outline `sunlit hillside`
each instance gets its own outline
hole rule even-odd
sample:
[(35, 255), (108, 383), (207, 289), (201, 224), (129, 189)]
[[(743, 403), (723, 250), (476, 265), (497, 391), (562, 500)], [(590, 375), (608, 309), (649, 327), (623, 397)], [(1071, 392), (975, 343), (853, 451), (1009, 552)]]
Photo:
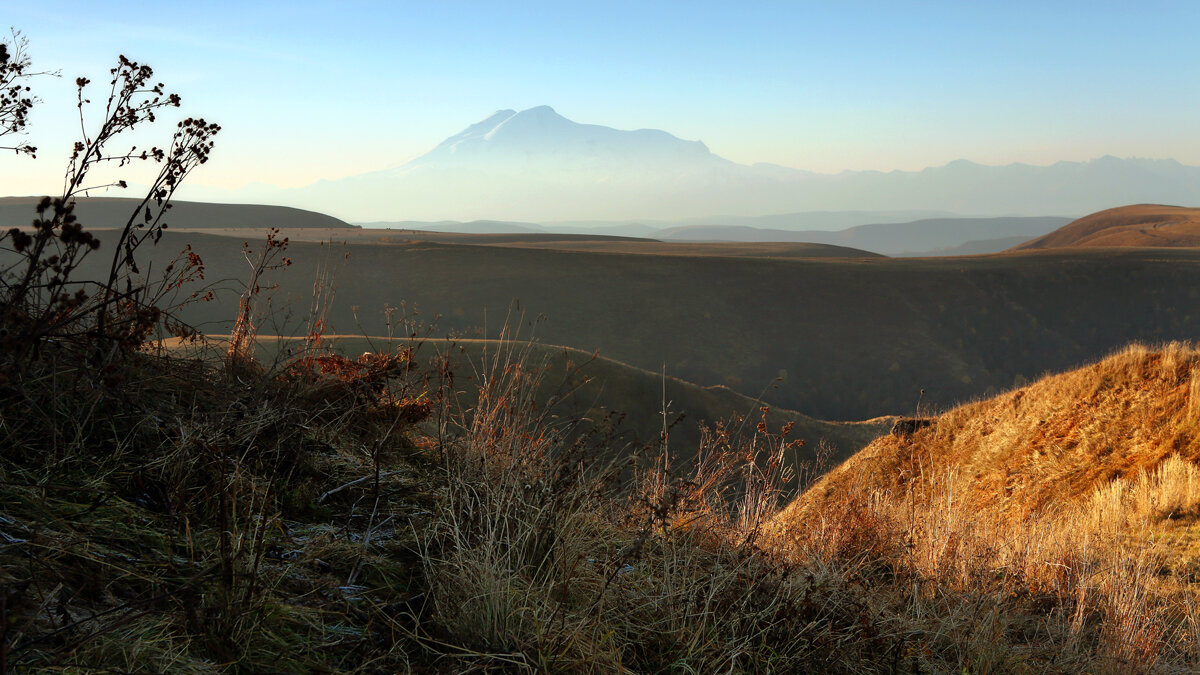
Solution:
[(1137, 204), (1100, 211), (1074, 221), (1050, 233), (1013, 248), (1018, 249), (1035, 249), (1075, 247), (1200, 247), (1200, 209), (1152, 204)]
[[(1050, 377), (988, 399), (959, 407), (933, 419), (933, 424), (910, 435), (885, 436), (826, 477), (795, 508), (821, 508), (819, 500), (856, 488), (907, 494), (913, 471), (929, 480), (954, 473), (956, 497), (976, 509), (1015, 521), (1066, 508), (1098, 487), (1118, 478), (1130, 479), (1142, 471), (1156, 468), (1167, 456), (1178, 455), (1190, 461), (1200, 460), (1200, 355), (1194, 349), (1176, 344), (1158, 351), (1135, 345), (1092, 365)], [(920, 479), (913, 485), (929, 486)]]
[[(1200, 557), (1200, 352), (1193, 345), (1174, 343), (1157, 349), (1135, 344), (1097, 363), (946, 412), (915, 431), (883, 437), (837, 468), (775, 516), (772, 527), (783, 550), (890, 570), (900, 578), (874, 577), (881, 591), (910, 594), (915, 624), (968, 642), (960, 646), (972, 661), (1006, 672), (1014, 669), (1118, 672), (1193, 669), (1200, 663), (1200, 600), (1194, 587)], [(978, 642), (982, 631), (998, 643)]]

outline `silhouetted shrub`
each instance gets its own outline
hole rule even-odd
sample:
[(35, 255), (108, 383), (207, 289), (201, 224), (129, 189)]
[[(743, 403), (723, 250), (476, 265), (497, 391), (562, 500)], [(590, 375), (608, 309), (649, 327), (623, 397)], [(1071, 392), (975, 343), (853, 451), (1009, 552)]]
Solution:
[[(163, 220), (175, 191), (191, 171), (207, 161), (219, 126), (197, 117), (180, 121), (168, 147), (112, 153), (108, 149), (124, 133), (154, 121), (163, 108), (180, 106), (180, 98), (152, 81), (153, 69), (121, 56), (110, 72), (110, 92), (94, 132), (88, 132), (91, 108), (84, 92), (91, 81), (82, 76), (76, 80), (80, 128), (85, 130), (69, 155), (62, 194), (41, 199), (32, 222), (13, 226), (0, 233), (0, 377), (10, 379), (52, 344), (59, 350), (73, 347), (88, 355), (88, 363), (102, 369), (118, 355), (139, 346), (156, 327), (165, 326), (179, 333), (185, 328), (168, 320), (160, 304), (164, 294), (202, 273), (202, 261), (190, 251), (158, 282), (143, 277), (136, 261), (136, 251), (148, 241), (158, 243), (167, 225)], [(77, 272), (84, 259), (101, 248), (101, 241), (79, 222), (74, 212), (77, 198), (95, 190), (127, 187), (126, 180), (115, 178), (88, 184), (89, 176), (103, 166), (123, 167), (137, 160), (157, 163), (159, 171), (125, 223), (107, 244), (111, 259), (107, 275), (98, 279), (77, 279)], [(29, 111), (36, 103), (29, 81), (37, 74), (31, 71), (24, 38), (15, 32), (10, 43), (0, 43), (0, 136), (23, 133)], [(10, 147), (20, 154), (33, 155), (34, 149), (25, 143)]]

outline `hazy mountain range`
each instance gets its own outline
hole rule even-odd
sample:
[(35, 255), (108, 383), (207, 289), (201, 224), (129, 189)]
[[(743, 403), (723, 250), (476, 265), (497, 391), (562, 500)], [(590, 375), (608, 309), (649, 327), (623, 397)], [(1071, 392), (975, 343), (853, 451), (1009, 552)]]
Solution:
[[(629, 131), (573, 122), (546, 105), (522, 111), (502, 110), (448, 138), (425, 155), (396, 167), (283, 191), (257, 187), (216, 194), (187, 193), (215, 201), (272, 202), (313, 209), (354, 221), (390, 220), (495, 219), (529, 221), (703, 219), (719, 214), (746, 216), (807, 211), (925, 211), (906, 220), (946, 213), (979, 216), (1077, 216), (1128, 203), (1192, 204), (1200, 202), (1200, 167), (1185, 166), (1171, 159), (1124, 159), (1108, 156), (1085, 162), (1061, 162), (1048, 166), (1023, 165), (987, 166), (961, 160), (915, 172), (850, 171), (827, 175), (768, 164), (740, 165), (714, 154), (702, 142), (682, 140), (664, 131), (648, 129)], [(830, 230), (846, 223), (815, 227)]]

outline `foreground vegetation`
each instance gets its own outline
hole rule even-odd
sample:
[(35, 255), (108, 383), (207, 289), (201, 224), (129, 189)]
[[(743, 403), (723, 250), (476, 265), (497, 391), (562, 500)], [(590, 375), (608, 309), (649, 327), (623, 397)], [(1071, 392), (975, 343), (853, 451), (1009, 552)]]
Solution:
[(772, 529), (784, 551), (810, 550), (819, 559), (857, 558), (875, 572), (873, 586), (907, 597), (906, 624), (929, 638), (930, 653), (992, 672), (1193, 672), (1200, 667), (1200, 598), (1196, 587), (1200, 548), (1200, 349), (1176, 342), (1156, 349), (1135, 344), (1087, 367), (1043, 379), (1027, 387), (952, 410), (911, 435), (885, 437), (834, 470), (773, 519)]
[[(3, 542), (0, 547), (7, 614), (4, 633), (7, 666), (14, 669), (89, 666), (148, 672), (458, 670), (474, 666), (587, 670), (696, 668), (792, 670), (885, 659), (892, 637), (875, 633), (838, 579), (795, 574), (761, 550), (756, 541), (788, 441), (777, 435), (757, 434), (751, 449), (769, 460), (752, 471), (721, 430), (711, 432), (704, 457), (691, 477), (673, 475), (660, 458), (638, 462), (639, 453), (592, 462), (604, 448), (603, 429), (580, 431), (545, 414), (532, 394), (540, 370), (518, 354), (492, 354), (474, 408), (458, 412), (439, 383), (450, 374), (419, 366), (407, 352), (359, 361), (313, 354), (273, 374), (244, 361), (224, 366), (144, 354), (130, 355), (107, 387), (53, 358), (30, 372), (3, 402)], [(821, 646), (841, 640), (840, 629), (864, 638), (831, 655)], [(736, 479), (747, 480), (736, 503), (726, 503)]]
[[(913, 436), (883, 438), (780, 512), (790, 435), (765, 425), (739, 438), (721, 426), (705, 432), (695, 461), (677, 471), (659, 446), (614, 448), (607, 427), (551, 415), (538, 394), (545, 367), (519, 343), (506, 343), (480, 355), (478, 395), (460, 407), (444, 360), (406, 350), (352, 360), (318, 349), (270, 367), (250, 361), (133, 353), (97, 381), (70, 351), (48, 351), (8, 384), (2, 406), (0, 562), (5, 605), (4, 660), (9, 670), (103, 668), (132, 672), (455, 672), (470, 670), (765, 672), (1169, 672), (1197, 666), (1200, 608), (1194, 593), (1194, 519), (1200, 511), (1194, 445), (1159, 441), (1191, 428), (1200, 354), (1191, 348), (1131, 349), (1091, 368), (948, 413)], [(1122, 472), (1073, 482), (1058, 475), (1056, 498), (1022, 511), (959, 476), (977, 468), (956, 448), (987, 422), (998, 441), (1013, 440), (990, 406), (1013, 406), (1041, 419), (1083, 396), (1080, 381), (1098, 395), (1096, 421), (1120, 408), (1132, 411), (1088, 432), (1121, 444)], [(898, 448), (913, 449), (915, 475), (893, 466), (873, 475), (861, 468)], [(1056, 444), (1060, 464), (1075, 450)]]

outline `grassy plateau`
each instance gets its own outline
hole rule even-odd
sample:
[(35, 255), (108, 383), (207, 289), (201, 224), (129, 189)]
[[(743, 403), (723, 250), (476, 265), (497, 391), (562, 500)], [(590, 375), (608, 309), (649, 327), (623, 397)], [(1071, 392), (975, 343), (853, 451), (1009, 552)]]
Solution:
[[(295, 265), (270, 279), (279, 285), (266, 334), (301, 335), (319, 270), (335, 270), (328, 285), (336, 290), (326, 318), (337, 333), (389, 335), (387, 308), (417, 311), (443, 334), (495, 339), (517, 301), (520, 315), (546, 318), (535, 328), (538, 339), (602, 355), (653, 372), (661, 372), (704, 386), (722, 385), (768, 403), (825, 419), (866, 419), (882, 415), (912, 414), (918, 402), (943, 408), (973, 397), (994, 394), (1052, 371), (1078, 366), (1132, 341), (1184, 340), (1200, 333), (1200, 249), (1060, 249), (982, 256), (925, 259), (833, 258), (804, 259), (599, 252), (393, 239), (383, 231), (372, 241), (356, 229), (346, 245), (293, 240), (287, 252)], [(169, 231), (147, 257), (147, 268), (155, 275), (188, 243), (206, 262), (206, 281), (224, 289), (213, 302), (184, 307), (180, 317), (210, 333), (230, 333), (237, 306), (237, 281), (248, 273), (241, 245), (262, 237), (242, 229), (239, 237)]]

